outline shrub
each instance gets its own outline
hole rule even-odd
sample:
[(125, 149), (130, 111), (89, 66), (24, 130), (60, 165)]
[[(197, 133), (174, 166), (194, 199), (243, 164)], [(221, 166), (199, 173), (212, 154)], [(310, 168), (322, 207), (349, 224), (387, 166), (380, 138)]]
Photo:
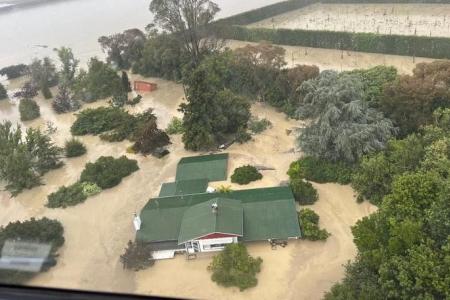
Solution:
[(131, 100), (127, 101), (127, 104), (133, 106), (141, 102), (142, 98), (142, 96), (140, 95), (138, 95)]
[(236, 132), (235, 138), (236, 142), (240, 143), (241, 144), (245, 143), (251, 140), (251, 136), (245, 129), (241, 128)]
[(7, 98), (8, 96), (7, 92), (4, 86), (0, 83), (0, 100), (3, 100)]
[(288, 175), (290, 176), (291, 180), (295, 178), (303, 178), (312, 181), (320, 183), (335, 182), (342, 184), (347, 184), (351, 182), (352, 172), (353, 171), (352, 167), (340, 162), (332, 162), (317, 158), (309, 156), (300, 159), (292, 163), (288, 171)]
[(115, 159), (112, 157), (106, 157), (102, 156), (94, 163), (90, 163), (86, 164), (85, 168), (81, 174), (80, 179), (81, 182), (91, 182), (97, 184), (100, 188), (105, 189), (113, 187), (119, 184), (123, 178), (131, 174), (139, 169), (138, 165), (136, 160), (131, 160), (124, 156), (117, 159)]
[(222, 185), (218, 187), (217, 190), (218, 193), (228, 193), (232, 192), (232, 190), (231, 186), (228, 186)]
[[(11, 223), (4, 227), (0, 227), (0, 249), (4, 249), (4, 245), (6, 241), (17, 241), (38, 243), (47, 244), (51, 246), (50, 252), (43, 265), (40, 270), (41, 272), (46, 271), (55, 265), (56, 265), (57, 251), (64, 243), (64, 237), (63, 235), (64, 229), (60, 222), (58, 221), (45, 218), (38, 220), (33, 218), (29, 220), (21, 222), (19, 221)], [(0, 282), (7, 284), (22, 284), (34, 277), (37, 273), (14, 270), (0, 269)]]
[(170, 143), (170, 139), (168, 135), (162, 130), (158, 129), (156, 121), (156, 116), (151, 113), (149, 110), (148, 113), (142, 116), (138, 126), (133, 134), (133, 140), (135, 140), (135, 144), (133, 146), (134, 151), (139, 152), (145, 155), (152, 154), (158, 156), (161, 155), (164, 151), (164, 147)]
[(27, 121), (35, 119), (39, 117), (40, 115), (40, 109), (38, 105), (34, 100), (30, 99), (22, 99), (20, 102), (19, 107), (20, 117), (22, 121)]
[(82, 142), (76, 139), (72, 138), (71, 140), (66, 141), (65, 145), (65, 149), (66, 157), (77, 157), (82, 155), (86, 153), (87, 152), (86, 148)]
[(69, 206), (73, 206), (83, 202), (87, 199), (87, 195), (83, 192), (83, 185), (79, 182), (74, 184), (67, 187), (65, 186), (60, 187), (57, 192), (51, 193), (53, 194), (48, 195), (48, 202), (46, 206), (50, 208), (58, 208), (60, 207), (65, 208)]
[(88, 197), (93, 196), (100, 193), (102, 190), (97, 184), (89, 182), (82, 182), (81, 184), (83, 188), (83, 193)]
[(262, 175), (255, 167), (248, 165), (247, 165), (235, 169), (234, 173), (231, 177), (231, 182), (241, 184), (241, 185), (250, 183), (250, 182), (262, 179)]
[(170, 135), (178, 134), (182, 134), (184, 131), (183, 123), (181, 119), (176, 117), (173, 117), (168, 126), (166, 130), (166, 133)]
[(48, 86), (44, 86), (41, 91), (42, 91), (42, 94), (45, 99), (51, 99), (53, 96), (51, 92), (49, 87)]
[(212, 263), (208, 266), (208, 270), (213, 272), (211, 279), (218, 284), (226, 287), (235, 286), (239, 288), (242, 291), (248, 288), (256, 286), (258, 281), (257, 282), (256, 274), (260, 272), (262, 261), (263, 260), (259, 257), (255, 259), (249, 255), (245, 245), (239, 243), (237, 244), (228, 244), (222, 252), (214, 257)]
[(6, 75), (8, 79), (13, 79), (26, 75), (28, 71), (28, 66), (24, 64), (20, 64), (18, 65), (13, 65), (0, 69), (0, 75)]
[(256, 118), (258, 117), (254, 117), (250, 119), (248, 127), (251, 132), (255, 134), (258, 134), (264, 131), (268, 128), (270, 128), (272, 124), (269, 120), (265, 118), (261, 119)]
[(298, 178), (295, 178), (290, 181), (290, 186), (293, 192), (296, 201), (301, 205), (310, 205), (315, 203), (318, 199), (318, 195), (317, 190), (313, 187), (311, 183), (307, 182), (302, 179)]
[(125, 250), (124, 254), (120, 256), (120, 261), (122, 262), (124, 269), (129, 269), (135, 271), (139, 271), (147, 268), (148, 267), (153, 266), (155, 262), (151, 255), (152, 251), (151, 246), (147, 244), (137, 241), (133, 242), (129, 241), (128, 246)]
[(302, 239), (310, 240), (314, 241), (321, 240), (326, 240), (331, 234), (324, 229), (320, 229), (318, 225), (319, 221), (319, 217), (313, 210), (309, 209), (302, 209), (299, 213), (299, 221), (301, 229), (302, 235)]
[(125, 111), (119, 108), (113, 107), (100, 107), (95, 109), (87, 109), (82, 111), (77, 115), (77, 119), (73, 124), (71, 128), (71, 133), (74, 135), (80, 135), (93, 134), (95, 135), (114, 130), (116, 130), (120, 127), (124, 128), (131, 127), (128, 125), (133, 125), (134, 120), (133, 116), (129, 114)]

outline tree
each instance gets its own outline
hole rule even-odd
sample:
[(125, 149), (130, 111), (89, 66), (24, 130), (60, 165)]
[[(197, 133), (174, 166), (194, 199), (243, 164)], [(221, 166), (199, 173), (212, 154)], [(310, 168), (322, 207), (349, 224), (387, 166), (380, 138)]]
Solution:
[(30, 77), (31, 75), (31, 80), (34, 85), (40, 89), (46, 99), (50, 99), (52, 96), (49, 88), (55, 86), (58, 82), (58, 78), (55, 65), (53, 63), (47, 56), (43, 60), (35, 59), (33, 61), (29, 67)]
[[(50, 246), (50, 251), (46, 257), (41, 257), (45, 260), (39, 272), (45, 272), (57, 264), (58, 251), (65, 241), (64, 236), (64, 229), (60, 221), (43, 218), (38, 220), (31, 218), (30, 220), (13, 222), (4, 227), (0, 227), (0, 248), (5, 249), (5, 243), (12, 243), (21, 242), (36, 243)], [(24, 284), (38, 273), (15, 270), (8, 270), (2, 268), (0, 271), (0, 282), (7, 284)], [(29, 245), (34, 248), (36, 245)]]
[(424, 63), (418, 64), (414, 70), (412, 76), (408, 75), (401, 76), (393, 82), (386, 85), (383, 96), (381, 100), (381, 108), (389, 118), (391, 118), (400, 129), (400, 135), (405, 136), (410, 133), (417, 131), (420, 126), (432, 123), (432, 115), (433, 111), (440, 107), (450, 107), (450, 96), (449, 92), (450, 80), (447, 79), (450, 74), (450, 63), (446, 62), (434, 62), (428, 64)]
[(122, 84), (123, 88), (127, 93), (132, 92), (131, 84), (129, 80), (127, 72), (123, 71), (122, 72), (122, 78), (121, 76)]
[(38, 92), (38, 91), (35, 85), (33, 85), (31, 81), (26, 81), (28, 82), (25, 82), (21, 89), (13, 95), (14, 97), (22, 99), (31, 99), (37, 96)]
[(4, 86), (0, 83), (0, 100), (3, 100), (8, 98), (8, 95), (6, 90)]
[(102, 99), (110, 97), (122, 89), (122, 83), (120, 78), (114, 70), (109, 66), (96, 58), (92, 58), (89, 62), (88, 66), (89, 68), (88, 72), (81, 71), (74, 83), (74, 90), (76, 98), (86, 102), (93, 102), (99, 99)]
[(354, 75), (344, 74), (340, 75), (333, 71), (324, 71), (317, 78), (305, 82), (300, 86), (301, 103), (298, 109), (298, 117), (303, 118), (311, 118), (312, 122), (301, 133), (298, 140), (299, 145), (306, 154), (334, 161), (340, 160), (351, 163), (355, 162), (365, 154), (384, 149), (387, 141), (397, 132), (389, 119), (384, 118), (383, 114), (371, 108), (363, 101), (363, 86), (360, 79)]
[(120, 108), (124, 106), (128, 101), (128, 96), (127, 92), (122, 88), (124, 87), (119, 87), (121, 88), (117, 89), (112, 96), (111, 103), (113, 107), (118, 107)]
[(164, 147), (170, 143), (170, 139), (168, 135), (162, 130), (158, 129), (156, 121), (156, 116), (150, 111), (144, 116), (146, 120), (142, 120), (133, 135), (133, 139), (135, 142), (132, 148), (135, 152), (139, 152), (145, 155), (150, 154), (158, 155)]
[(125, 248), (125, 253), (120, 256), (120, 261), (122, 262), (124, 269), (129, 269), (135, 271), (139, 271), (147, 268), (154, 265), (155, 262), (152, 256), (152, 250), (151, 245), (138, 241), (133, 242), (129, 241), (126, 250)]
[(234, 286), (238, 287), (241, 291), (256, 286), (258, 282), (256, 275), (261, 269), (262, 259), (259, 257), (255, 259), (249, 255), (246, 248), (243, 244), (240, 243), (236, 244), (228, 244), (222, 252), (214, 257), (212, 263), (208, 266), (208, 270), (212, 272), (211, 280), (218, 284), (227, 287)]
[(318, 195), (317, 190), (313, 187), (311, 183), (308, 182), (298, 178), (295, 178), (290, 180), (290, 186), (294, 195), (295, 200), (301, 205), (310, 205), (315, 203), (318, 199)]
[(60, 84), (58, 87), (58, 93), (52, 103), (52, 106), (55, 112), (59, 113), (59, 114), (78, 110), (81, 106), (81, 105), (78, 100), (75, 99), (71, 93), (67, 85), (65, 84)]
[(40, 109), (38, 105), (34, 100), (25, 98), (20, 100), (19, 107), (20, 117), (22, 121), (28, 121), (33, 120), (39, 117), (40, 115)]
[(180, 104), (180, 110), (184, 113), (183, 122), (184, 129), (183, 140), (186, 149), (193, 150), (211, 149), (225, 142), (237, 134), (239, 130), (246, 129), (250, 116), (250, 104), (245, 98), (233, 94), (230, 90), (226, 89), (222, 74), (226, 68), (219, 56), (213, 56), (206, 59), (194, 70), (185, 75), (184, 82), (186, 86), (186, 93), (187, 103)]
[(61, 82), (69, 85), (70, 86), (75, 78), (75, 76), (79, 62), (79, 60), (75, 59), (75, 57), (73, 53), (71, 48), (62, 47), (54, 50), (56, 51), (62, 65), (62, 69), (59, 74), (59, 77)]
[(142, 53), (146, 39), (145, 35), (140, 29), (129, 29), (121, 33), (114, 34), (109, 36), (101, 36), (98, 40), (104, 53), (107, 55), (107, 63), (111, 64), (119, 69), (128, 69), (138, 60), (142, 57)]
[(179, 37), (182, 42), (182, 46), (192, 59), (193, 63), (196, 65), (200, 62), (200, 58), (205, 52), (209, 52), (217, 46), (204, 32), (207, 27), (213, 20), (215, 16), (220, 10), (217, 4), (209, 0), (152, 0), (149, 8), (153, 15), (155, 21), (162, 29)]
[(24, 64), (19, 64), (17, 65), (13, 65), (0, 69), (0, 75), (6, 75), (9, 80), (13, 79), (26, 75), (28, 71), (28, 66)]
[(29, 189), (40, 184), (40, 177), (48, 171), (62, 165), (59, 159), (61, 149), (53, 144), (48, 136), (35, 129), (30, 128), (26, 131), (26, 135), (24, 136), (20, 127), (13, 128), (11, 122), (6, 121), (0, 124), (0, 143), (2, 146), (0, 150), (0, 179), (6, 182), (6, 189), (14, 195), (18, 194), (24, 189)]

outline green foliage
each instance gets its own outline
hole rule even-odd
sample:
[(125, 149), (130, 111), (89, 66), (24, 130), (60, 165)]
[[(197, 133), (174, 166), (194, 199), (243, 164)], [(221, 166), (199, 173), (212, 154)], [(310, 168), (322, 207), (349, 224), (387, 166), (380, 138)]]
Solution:
[(248, 131), (243, 128), (239, 128), (237, 132), (236, 133), (235, 138), (236, 142), (237, 142), (241, 144), (245, 143), (251, 140), (252, 139), (251, 134), (247, 132)]
[(250, 182), (262, 179), (263, 176), (255, 167), (248, 165), (240, 167), (239, 167), (235, 169), (233, 174), (231, 177), (231, 182), (241, 184), (241, 185), (250, 183)]
[(100, 193), (102, 190), (99, 186), (94, 183), (88, 182), (82, 182), (81, 185), (83, 189), (83, 193), (88, 197), (93, 196)]
[(256, 275), (261, 269), (262, 259), (259, 257), (255, 259), (249, 255), (246, 248), (243, 244), (240, 243), (236, 244), (228, 244), (222, 252), (214, 257), (212, 263), (208, 266), (208, 270), (212, 272), (211, 279), (218, 284), (225, 287), (236, 286), (242, 291), (248, 288), (255, 287), (258, 283)]
[(87, 195), (84, 193), (82, 183), (78, 182), (74, 184), (67, 187), (65, 186), (60, 187), (57, 191), (49, 195), (48, 196), (48, 203), (45, 205), (50, 208), (60, 208), (58, 207), (64, 208), (76, 205), (83, 202), (87, 199)]
[(418, 130), (422, 126), (432, 123), (433, 111), (440, 107), (450, 107), (450, 95), (449, 91), (450, 83), (448, 79), (450, 75), (450, 62), (442, 61), (437, 61), (430, 63), (423, 63), (417, 64), (412, 76), (408, 75), (401, 76), (393, 82), (386, 85), (383, 96), (381, 100), (381, 108), (387, 116), (393, 120), (395, 125), (399, 127), (401, 136), (405, 136)]
[(122, 263), (124, 268), (134, 271), (138, 271), (143, 270), (149, 267), (154, 265), (155, 261), (151, 256), (152, 250), (151, 245), (138, 241), (133, 242), (129, 241), (126, 250), (125, 248), (125, 253), (120, 256), (120, 260)]
[(28, 66), (24, 64), (19, 64), (17, 65), (13, 65), (0, 69), (0, 75), (6, 75), (9, 80), (13, 79), (26, 75), (28, 71)]
[(157, 156), (161, 155), (164, 151), (164, 147), (170, 143), (170, 139), (168, 135), (162, 130), (158, 129), (156, 121), (156, 116), (150, 112), (145, 115), (140, 119), (139, 124), (133, 134), (133, 139), (135, 142), (133, 146), (134, 153), (141, 153), (145, 155), (149, 154), (153, 154)]
[(28, 82), (25, 82), (21, 89), (13, 95), (14, 97), (22, 99), (31, 99), (38, 95), (38, 91), (36, 86), (30, 81), (26, 81)]
[(112, 97), (111, 104), (114, 107), (123, 107), (128, 101), (128, 95), (126, 91), (121, 88), (114, 93)]
[(183, 123), (181, 119), (176, 117), (173, 117), (168, 126), (166, 130), (166, 133), (170, 135), (178, 134), (182, 134), (184, 131)]
[(222, 185), (218, 187), (217, 190), (218, 193), (228, 193), (232, 192), (232, 190), (231, 186), (228, 186)]
[(137, 95), (136, 97), (131, 100), (127, 101), (126, 104), (133, 106), (134, 106), (139, 103), (141, 102), (142, 98), (142, 96), (141, 95)]
[(252, 117), (249, 122), (249, 123), (248, 127), (251, 132), (255, 134), (258, 134), (264, 131), (272, 126), (272, 124), (267, 118), (259, 119), (256, 117)]
[(318, 195), (317, 190), (313, 187), (311, 183), (307, 182), (302, 179), (298, 178), (295, 178), (290, 180), (290, 186), (294, 195), (296, 201), (301, 205), (310, 205), (315, 203), (318, 199)]
[(66, 84), (62, 84), (58, 86), (58, 93), (52, 103), (52, 106), (55, 112), (59, 114), (78, 110), (81, 106), (81, 104), (74, 97), (70, 91), (68, 86)]
[(142, 57), (141, 53), (142, 53), (146, 39), (144, 33), (138, 29), (128, 29), (121, 33), (114, 34), (109, 36), (101, 36), (98, 40), (103, 51), (107, 56), (107, 63), (111, 64), (119, 69), (129, 69), (136, 61)]
[(384, 86), (389, 83), (393, 82), (397, 77), (397, 68), (390, 66), (384, 66), (380, 65), (369, 69), (364, 69), (354, 70), (347, 73), (359, 75), (362, 79), (364, 94), (364, 100), (369, 103), (370, 107), (379, 107), (381, 99), (383, 96)]
[(189, 60), (187, 54), (184, 49), (180, 46), (176, 36), (167, 34), (162, 34), (160, 35), (150, 37), (146, 42), (142, 51), (142, 55), (133, 66), (132, 71), (147, 77), (161, 77), (165, 79), (179, 81), (182, 77), (183, 66), (188, 63)]
[(83, 155), (87, 152), (87, 150), (84, 144), (80, 141), (77, 139), (73, 138), (70, 140), (66, 141), (65, 146), (65, 151), (66, 157), (77, 157)]
[(352, 179), (352, 187), (364, 198), (375, 204), (380, 204), (383, 197), (391, 191), (391, 185), (394, 177), (408, 171), (413, 171), (417, 169), (425, 154), (424, 149), (424, 143), (421, 137), (415, 135), (411, 135), (402, 140), (390, 140), (385, 151), (376, 154), (363, 157), (359, 165), (355, 170)]
[(8, 95), (6, 90), (4, 86), (0, 83), (0, 100), (3, 100), (8, 98)]
[(63, 84), (67, 85), (71, 85), (73, 83), (79, 62), (75, 57), (73, 53), (71, 48), (62, 47), (54, 50), (56, 51), (60, 61), (62, 65), (62, 69), (59, 74), (60, 80)]
[(131, 160), (124, 156), (117, 159), (109, 156), (108, 157), (102, 156), (94, 163), (87, 163), (80, 177), (80, 182), (89, 182), (97, 184), (100, 188), (105, 189), (113, 187), (119, 184), (123, 178), (131, 174), (139, 169), (138, 165), (136, 160)]
[(127, 72), (123, 71), (122, 70), (122, 74), (121, 78), (122, 82), (122, 86), (123, 90), (127, 92), (127, 93), (132, 91), (131, 84), (129, 80)]
[(115, 130), (118, 131), (126, 131), (126, 135), (121, 140), (125, 139), (134, 127), (129, 125), (134, 124), (134, 117), (125, 111), (119, 108), (113, 107), (100, 107), (95, 109), (86, 109), (77, 114), (77, 118), (71, 128), (71, 133), (74, 135), (99, 134)]
[[(354, 180), (362, 193), (367, 193), (371, 200), (376, 199), (380, 207), (377, 212), (357, 222), (352, 231), (358, 252), (357, 260), (347, 267), (346, 276), (343, 282), (336, 285), (325, 299), (360, 299), (368, 297), (372, 299), (445, 299), (450, 297), (450, 289), (448, 283), (449, 256), (450, 244), (449, 236), (450, 228), (450, 183), (446, 167), (450, 162), (447, 142), (449, 137), (448, 124), (450, 109), (439, 109), (433, 115), (434, 124), (425, 127), (417, 134), (413, 134), (402, 140), (391, 141), (385, 152), (364, 159), (360, 170), (356, 171)], [(365, 190), (364, 185), (369, 185)]]
[(339, 74), (333, 71), (324, 71), (316, 78), (305, 82), (300, 86), (301, 101), (298, 111), (298, 117), (312, 119), (311, 123), (303, 130), (298, 138), (299, 145), (306, 154), (333, 161), (341, 161), (353, 163), (365, 154), (384, 149), (387, 142), (396, 132), (392, 122), (375, 109), (369, 108), (367, 103), (362, 100), (364, 95), (362, 82), (358, 76), (349, 74)]
[(50, 58), (46, 57), (42, 60), (38, 59), (34, 59), (29, 68), (30, 75), (31, 77), (31, 81), (34, 85), (40, 89), (45, 99), (53, 98), (49, 88), (55, 86), (58, 82), (58, 77), (55, 66)]
[(334, 182), (342, 184), (349, 184), (352, 177), (353, 168), (345, 163), (339, 162), (332, 162), (310, 156), (306, 156), (292, 163), (288, 171), (288, 174), (291, 179), (305, 179), (320, 183)]
[(19, 107), (20, 117), (22, 121), (28, 121), (33, 120), (39, 117), (40, 117), (40, 109), (38, 104), (34, 100), (30, 99), (21, 99), (19, 105)]
[[(58, 250), (64, 243), (64, 229), (60, 222), (55, 220), (51, 220), (47, 218), (43, 218), (39, 220), (33, 218), (29, 220), (21, 222), (19, 221), (11, 223), (4, 227), (0, 227), (0, 248), (3, 248), (6, 241), (16, 241), (46, 244), (51, 246), (50, 252), (43, 265), (40, 271), (45, 272), (56, 264), (56, 260), (58, 256)], [(7, 284), (23, 284), (38, 274), (36, 273), (12, 270), (0, 269), (0, 282)]]
[(258, 42), (262, 40), (276, 44), (294, 46), (303, 46), (307, 47), (346, 50), (407, 56), (427, 57), (439, 59), (448, 59), (450, 51), (450, 39), (439, 37), (391, 35), (368, 33), (341, 32), (321, 30), (287, 29), (252, 28), (243, 26), (218, 26), (215, 28), (217, 36), (221, 38), (252, 42)]
[(109, 66), (96, 58), (92, 58), (89, 62), (89, 69), (87, 73), (82, 70), (74, 82), (73, 90), (74, 89), (76, 98), (86, 102), (93, 102), (99, 99), (102, 99), (110, 97), (116, 94), (122, 87), (122, 83), (121, 79), (114, 70)]
[(320, 229), (318, 225), (319, 223), (319, 217), (313, 210), (309, 209), (301, 209), (298, 215), (300, 226), (302, 234), (302, 239), (314, 241), (321, 240), (326, 240), (331, 234), (324, 229)]

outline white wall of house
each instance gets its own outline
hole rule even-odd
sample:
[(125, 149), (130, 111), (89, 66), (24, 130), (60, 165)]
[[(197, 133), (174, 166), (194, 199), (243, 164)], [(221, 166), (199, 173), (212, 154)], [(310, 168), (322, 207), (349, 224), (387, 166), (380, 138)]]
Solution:
[(222, 238), (208, 239), (198, 240), (199, 244), (200, 252), (209, 252), (220, 251), (224, 249), (227, 244), (236, 243), (238, 242), (237, 237), (224, 237), (226, 238)]

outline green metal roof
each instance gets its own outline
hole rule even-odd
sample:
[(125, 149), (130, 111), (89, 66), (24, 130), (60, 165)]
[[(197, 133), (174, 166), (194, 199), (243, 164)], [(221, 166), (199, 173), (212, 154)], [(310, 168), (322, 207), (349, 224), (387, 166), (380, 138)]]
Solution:
[(293, 195), (290, 187), (274, 187), (268, 188), (233, 191), (229, 193), (207, 193), (176, 196), (152, 199), (146, 205), (141, 212), (142, 227), (137, 234), (137, 239), (148, 242), (172, 240), (178, 240), (185, 211), (189, 208), (197, 204), (209, 201), (215, 198), (222, 198), (241, 201), (243, 210), (243, 241), (251, 241), (273, 239), (286, 239), (290, 237), (297, 237), (301, 236), (295, 204)]
[(165, 197), (178, 195), (187, 194), (205, 193), (209, 183), (208, 179), (203, 178), (203, 179), (184, 180), (168, 183), (164, 183), (161, 187), (160, 194), (159, 192), (159, 197)]
[(227, 152), (222, 154), (204, 155), (205, 156), (186, 157), (181, 159), (177, 166), (176, 181), (184, 180), (201, 179), (206, 178), (210, 181), (220, 181), (228, 179), (227, 178), (228, 156)]
[[(243, 207), (241, 201), (237, 200), (222, 198), (214, 198), (212, 199), (192, 206), (185, 211), (181, 222), (180, 233), (178, 239), (179, 244), (213, 233), (223, 233), (241, 236), (243, 235)], [(212, 204), (217, 204), (217, 208), (216, 212), (213, 212)]]

